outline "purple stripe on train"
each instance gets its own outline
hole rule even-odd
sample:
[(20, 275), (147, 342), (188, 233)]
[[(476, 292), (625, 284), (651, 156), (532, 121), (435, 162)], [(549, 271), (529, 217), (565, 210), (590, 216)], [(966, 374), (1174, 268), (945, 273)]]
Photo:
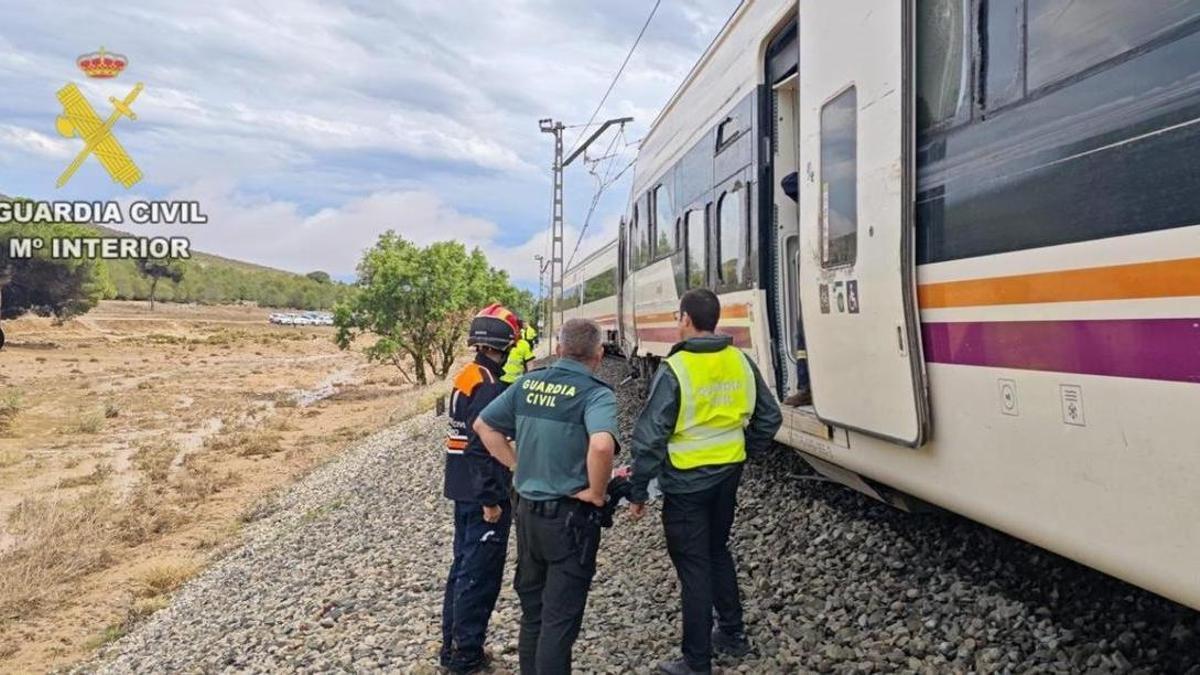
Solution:
[(1200, 319), (1129, 319), (1125, 320), (1095, 320), (928, 323), (922, 325), (925, 357), (929, 362), (1160, 380), (1200, 383)]

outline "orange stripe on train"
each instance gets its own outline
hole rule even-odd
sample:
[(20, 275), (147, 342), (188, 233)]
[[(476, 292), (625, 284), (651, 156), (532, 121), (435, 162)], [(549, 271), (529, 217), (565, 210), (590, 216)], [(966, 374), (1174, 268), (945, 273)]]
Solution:
[(1200, 296), (1200, 258), (1150, 262), (948, 282), (921, 285), (918, 289), (918, 302), (922, 309), (999, 305), (1195, 296)]
[[(741, 304), (723, 307), (720, 316), (720, 320), (743, 318), (748, 318), (750, 307), (748, 304)], [(660, 322), (675, 322), (675, 318), (674, 311), (636, 315), (637, 321), (649, 323)]]

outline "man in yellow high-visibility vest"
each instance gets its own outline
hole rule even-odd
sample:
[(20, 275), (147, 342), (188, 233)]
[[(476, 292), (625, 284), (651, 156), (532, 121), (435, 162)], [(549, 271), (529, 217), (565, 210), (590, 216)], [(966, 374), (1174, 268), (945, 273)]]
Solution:
[[(736, 506), (736, 495), (747, 451), (769, 446), (782, 421), (779, 407), (754, 363), (725, 336), (714, 333), (721, 312), (718, 297), (708, 289), (693, 289), (682, 296), (677, 318), (681, 338), (657, 372), (632, 437), (634, 464), (630, 513), (636, 520), (644, 515), (649, 482), (657, 476), (664, 498), (662, 513), (668, 551), (681, 583), (683, 623), (682, 658), (660, 664), (659, 671), (671, 675), (710, 674), (713, 650), (737, 656), (745, 655), (751, 647), (745, 634), (736, 570), (727, 545)], [(713, 608), (719, 623), (713, 628)]]

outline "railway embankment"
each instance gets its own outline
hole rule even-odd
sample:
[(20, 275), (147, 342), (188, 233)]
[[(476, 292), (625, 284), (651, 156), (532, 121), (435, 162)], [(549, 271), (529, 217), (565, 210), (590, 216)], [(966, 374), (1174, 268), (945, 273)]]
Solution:
[[(908, 515), (816, 478), (794, 452), (783, 449), (751, 458), (741, 490), (734, 545), (755, 653), (740, 662), (719, 662), (725, 672), (1159, 672), (1200, 673), (1200, 614), (954, 515)], [(178, 592), (169, 606), (108, 647), (84, 670), (104, 672), (436, 672), (442, 585), (449, 564), (450, 506), (441, 496), (442, 420), (428, 413), (368, 438), (257, 511), (241, 546)], [(575, 657), (578, 672), (643, 673), (678, 649), (678, 587), (666, 554), (657, 516), (633, 524), (622, 518), (601, 545), (599, 569)], [(514, 542), (490, 639), (497, 673), (515, 672), (518, 604), (510, 585)], [(633, 384), (619, 390), (625, 434), (639, 405)], [(622, 364), (610, 360), (603, 374), (615, 381), (625, 375)]]

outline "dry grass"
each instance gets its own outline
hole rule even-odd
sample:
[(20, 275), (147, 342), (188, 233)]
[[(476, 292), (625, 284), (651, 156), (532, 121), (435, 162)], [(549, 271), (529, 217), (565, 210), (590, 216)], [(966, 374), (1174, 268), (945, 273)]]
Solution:
[(0, 395), (0, 433), (6, 433), (10, 430), (22, 407), (23, 403), (23, 398), (21, 392), (11, 388)]
[(137, 485), (127, 500), (113, 515), (114, 523), (115, 537), (125, 544), (131, 546), (150, 541), (175, 529), (188, 521), (188, 511), (175, 504), (166, 495), (143, 482)]
[(16, 618), (41, 604), (65, 583), (107, 566), (110, 561), (110, 548), (116, 539), (114, 502), (111, 493), (102, 489), (95, 489), (71, 499), (30, 498), (21, 502), (9, 515), (7, 528), (17, 539), (16, 544), (0, 557), (0, 618)]
[(172, 592), (195, 575), (199, 571), (199, 567), (194, 563), (185, 561), (160, 563), (149, 568), (138, 578), (139, 588), (139, 595), (146, 597), (158, 596)]
[[(0, 515), (7, 537), (0, 555), (0, 672), (43, 672), (65, 667), (82, 656), (87, 638), (91, 647), (116, 639), (164, 605), (173, 589), (194, 572), (179, 560), (205, 565), (237, 540), (242, 523), (264, 517), (279, 506), (262, 495), (280, 494), (291, 481), (334, 455), (345, 444), (383, 425), (397, 406), (417, 412), (425, 390), (404, 384), (385, 366), (362, 366), (355, 357), (332, 349), (328, 335), (251, 325), (260, 315), (239, 309), (204, 310), (202, 322), (193, 321), (194, 309), (168, 307), (161, 316), (111, 303), (109, 312), (123, 320), (100, 329), (81, 323), (59, 329), (36, 319), (22, 320), (27, 342), (51, 333), (68, 351), (39, 353), (19, 349), (3, 359), (0, 388), (0, 490), (11, 491)], [(366, 374), (369, 386), (352, 381), (338, 389), (343, 396), (314, 407), (299, 407), (296, 394), (336, 373)], [(214, 328), (208, 321), (214, 313), (237, 322), (237, 328)], [(332, 505), (309, 514), (320, 518)]]
[(206, 440), (206, 447), (211, 450), (218, 451), (233, 451), (242, 456), (268, 456), (279, 452), (282, 448), (280, 434), (274, 431), (257, 429), (251, 429), (216, 435)]
[(28, 458), (28, 453), (18, 450), (8, 450), (4, 451), (0, 451), (0, 469), (14, 466), (20, 464)]
[(142, 474), (145, 478), (153, 483), (161, 483), (167, 480), (172, 463), (180, 451), (178, 445), (171, 440), (146, 443), (141, 445), (132, 458), (134, 465)]
[(104, 427), (105, 418), (104, 413), (99, 411), (87, 412), (80, 410), (77, 414), (75, 419), (66, 429), (67, 433), (86, 434), (91, 435), (99, 433)]
[(183, 472), (175, 487), (179, 498), (186, 502), (194, 503), (201, 502), (207, 498), (237, 484), (241, 478), (233, 471), (226, 471), (222, 476), (218, 471), (208, 464), (203, 462), (196, 454), (186, 456), (183, 463)]
[(62, 489), (67, 489), (88, 486), (97, 486), (103, 484), (113, 473), (113, 469), (110, 463), (102, 462), (96, 465), (91, 473), (80, 476), (64, 478), (57, 483), (57, 488)]
[(276, 408), (294, 408), (298, 406), (298, 401), (293, 391), (277, 391), (270, 397), (273, 401)]

